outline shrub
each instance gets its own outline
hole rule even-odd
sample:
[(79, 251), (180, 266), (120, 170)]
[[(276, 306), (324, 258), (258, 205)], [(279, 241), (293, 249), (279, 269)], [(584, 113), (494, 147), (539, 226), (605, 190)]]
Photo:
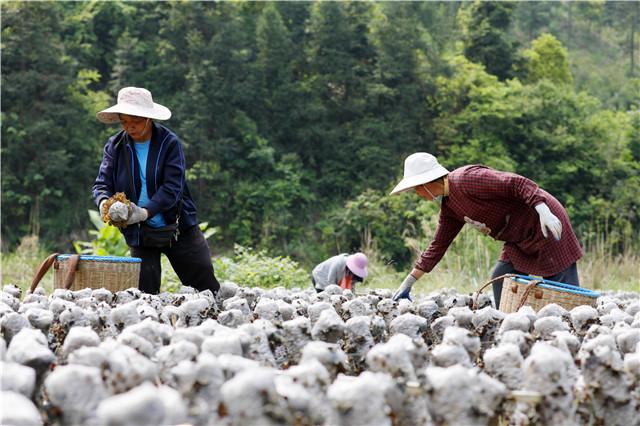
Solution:
[(229, 280), (243, 286), (269, 288), (280, 286), (289, 288), (310, 286), (310, 274), (288, 257), (271, 257), (264, 251), (258, 251), (238, 245), (234, 246), (234, 256), (232, 260), (226, 257), (214, 259), (214, 265), (216, 276), (219, 281)]
[(73, 244), (77, 253), (82, 254), (105, 256), (129, 256), (129, 248), (121, 232), (115, 227), (104, 223), (96, 210), (87, 210), (91, 221), (96, 230), (89, 230), (89, 234), (95, 238), (91, 241), (74, 241)]

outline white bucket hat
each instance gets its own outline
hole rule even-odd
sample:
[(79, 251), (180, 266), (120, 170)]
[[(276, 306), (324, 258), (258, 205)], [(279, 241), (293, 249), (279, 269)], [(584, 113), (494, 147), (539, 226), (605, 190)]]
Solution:
[(394, 188), (391, 192), (390, 195), (405, 191), (422, 184), (428, 183), (448, 174), (450, 172), (438, 163), (437, 158), (430, 154), (422, 152), (418, 152), (410, 155), (405, 159), (404, 166), (404, 177)]
[(167, 107), (153, 102), (152, 95), (147, 89), (135, 87), (124, 87), (118, 93), (118, 97), (117, 104), (99, 112), (96, 115), (97, 119), (102, 122), (108, 124), (119, 123), (119, 114), (124, 114), (160, 120), (168, 120), (171, 116), (171, 112)]

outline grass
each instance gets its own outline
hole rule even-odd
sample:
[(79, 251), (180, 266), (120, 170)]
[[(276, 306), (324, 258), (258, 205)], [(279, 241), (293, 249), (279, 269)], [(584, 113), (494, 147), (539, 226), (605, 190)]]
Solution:
[[(415, 293), (427, 293), (433, 290), (444, 288), (453, 288), (462, 293), (474, 292), (489, 279), (493, 265), (498, 256), (501, 244), (470, 229), (463, 229), (441, 261), (432, 272), (423, 276), (414, 287)], [(588, 245), (586, 255), (577, 263), (582, 286), (587, 288), (608, 291), (640, 292), (640, 255), (630, 250), (626, 253), (616, 255), (605, 249), (606, 245), (602, 242), (598, 245)], [(15, 284), (26, 293), (37, 268), (49, 253), (42, 248), (36, 237), (26, 237), (14, 252), (1, 254), (0, 281), (2, 285)], [(410, 267), (405, 270), (397, 271), (394, 266), (384, 262), (376, 252), (375, 245), (371, 244), (365, 251), (370, 259), (369, 276), (359, 289), (384, 288), (395, 290), (410, 271)], [(163, 271), (162, 290), (175, 291), (179, 286), (179, 281), (167, 260), (163, 255), (162, 263)], [(51, 271), (45, 275), (40, 284), (50, 293), (53, 287), (53, 273)], [(425, 241), (415, 241), (407, 240), (407, 244), (412, 247), (417, 256), (421, 246), (427, 247)], [(302, 269), (292, 270), (289, 274), (302, 274)], [(277, 268), (277, 262), (273, 261), (270, 264)], [(219, 279), (227, 278), (222, 274), (218, 274)]]
[[(577, 263), (582, 287), (603, 291), (640, 292), (640, 257), (631, 253), (608, 258), (598, 257), (588, 253)], [(474, 292), (482, 285), (490, 279), (491, 268), (481, 271), (473, 271), (463, 270), (444, 265), (442, 261), (431, 273), (425, 275), (415, 284), (413, 292), (422, 293), (428, 293), (436, 289), (453, 288), (462, 293)], [(410, 271), (397, 272), (388, 266), (374, 263), (371, 267), (371, 277), (366, 284), (366, 288), (386, 288), (395, 290)], [(452, 259), (450, 263), (455, 263), (458, 259)]]
[[(474, 292), (490, 279), (491, 272), (498, 257), (502, 246), (500, 242), (491, 239), (468, 227), (464, 227), (445, 255), (431, 273), (424, 275), (416, 284), (413, 291), (419, 293), (428, 293), (434, 290), (444, 288), (454, 288), (462, 293)], [(604, 291), (640, 292), (640, 256), (631, 249), (623, 254), (613, 254), (604, 240), (599, 239), (586, 245), (585, 256), (577, 262), (581, 287)], [(392, 266), (381, 264), (373, 248), (367, 251), (371, 262), (371, 272), (366, 287), (396, 289), (411, 269), (397, 273)], [(416, 258), (428, 244), (427, 239), (421, 240), (407, 240), (407, 245), (412, 248)], [(428, 223), (423, 230), (424, 235), (432, 235), (434, 229)]]
[[(4, 285), (13, 284), (21, 288), (24, 295), (29, 288), (32, 280), (39, 265), (50, 253), (46, 252), (39, 243), (37, 237), (33, 236), (22, 238), (20, 245), (14, 252), (1, 254), (0, 282)], [(48, 294), (53, 290), (53, 272), (49, 271), (41, 280), (39, 286), (44, 287)]]

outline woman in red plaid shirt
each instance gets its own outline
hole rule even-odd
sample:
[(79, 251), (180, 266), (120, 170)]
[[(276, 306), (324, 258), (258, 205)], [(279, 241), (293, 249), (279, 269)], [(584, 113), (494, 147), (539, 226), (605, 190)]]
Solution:
[[(576, 261), (582, 257), (583, 252), (573, 231), (566, 211), (559, 201), (532, 181), (522, 176), (512, 173), (497, 171), (483, 165), (468, 165), (450, 172), (439, 164), (435, 157), (427, 153), (415, 153), (406, 158), (404, 166), (404, 177), (392, 191), (391, 195), (415, 188), (416, 194), (428, 201), (442, 201), (438, 226), (433, 240), (417, 261), (412, 271), (394, 294), (394, 300), (409, 298), (411, 287), (425, 272), (430, 272), (440, 260), (465, 223), (497, 240), (504, 241), (504, 247), (492, 274), (493, 278), (509, 273), (541, 276), (547, 279), (579, 286)], [(495, 304), (499, 307), (502, 284), (502, 279), (493, 284)]]

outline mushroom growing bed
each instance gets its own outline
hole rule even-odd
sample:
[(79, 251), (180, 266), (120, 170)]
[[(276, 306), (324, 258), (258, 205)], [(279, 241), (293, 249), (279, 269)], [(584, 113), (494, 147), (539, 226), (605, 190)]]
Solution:
[(54, 424), (147, 425), (480, 425), (579, 424), (634, 425), (640, 420), (640, 302), (638, 293), (611, 293), (599, 297), (596, 307), (580, 306), (569, 311), (551, 303), (535, 313), (528, 305), (509, 315), (491, 308), (492, 298), (481, 294), (475, 311), (470, 296), (443, 289), (410, 301), (392, 302), (390, 290), (374, 290), (361, 296), (332, 285), (320, 294), (311, 289), (247, 288), (226, 281), (216, 295), (183, 287), (179, 293), (145, 294), (134, 288), (113, 294), (105, 289), (72, 291), (57, 289), (48, 297), (41, 288), (23, 297), (17, 286), (5, 285), (0, 298), (0, 376), (2, 387), (0, 425)]

